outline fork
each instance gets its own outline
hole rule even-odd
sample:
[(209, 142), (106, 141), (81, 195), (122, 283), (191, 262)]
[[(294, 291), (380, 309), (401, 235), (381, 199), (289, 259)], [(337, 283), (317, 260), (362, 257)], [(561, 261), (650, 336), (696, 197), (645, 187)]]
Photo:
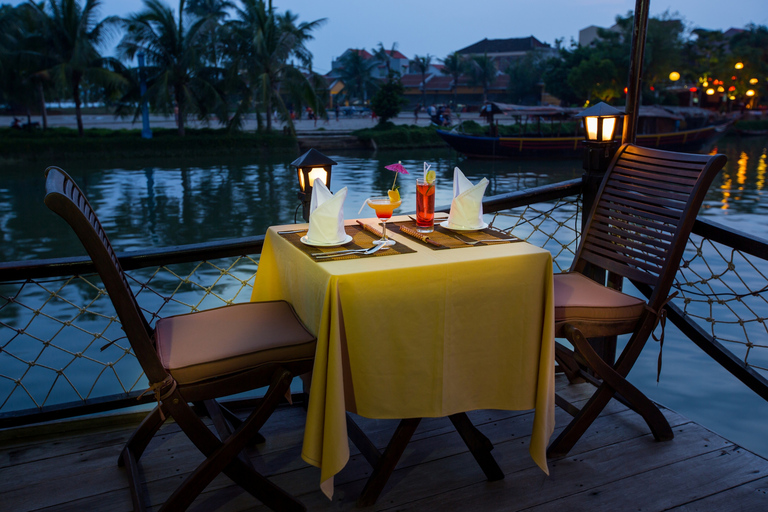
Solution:
[(485, 239), (469, 241), (463, 241), (465, 244), (470, 245), (475, 245), (479, 243), (486, 243), (503, 242), (507, 242), (518, 241), (518, 239), (516, 238), (506, 238), (502, 239)]

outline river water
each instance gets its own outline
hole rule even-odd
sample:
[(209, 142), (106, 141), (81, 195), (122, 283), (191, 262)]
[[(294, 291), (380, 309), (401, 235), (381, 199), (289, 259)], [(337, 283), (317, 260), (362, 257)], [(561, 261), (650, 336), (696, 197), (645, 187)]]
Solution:
[[(263, 234), (269, 225), (301, 221), (296, 194), (296, 170), (289, 165), (295, 156), (259, 159), (234, 157), (229, 158), (177, 160), (82, 162), (60, 165), (80, 184), (94, 207), (118, 252), (212, 241)], [(731, 376), (684, 337), (671, 332), (664, 346), (664, 371), (660, 383), (656, 383), (657, 344), (649, 343), (629, 379), (654, 399), (755, 452), (768, 457), (768, 437), (764, 436), (768, 417), (768, 404)], [(438, 175), (436, 205), (450, 205), (453, 169), (458, 166), (473, 183), (485, 176), (490, 179), (487, 196), (578, 178), (583, 173), (580, 160), (477, 161), (465, 160), (449, 149), (423, 150), (364, 152), (325, 152), (338, 163), (333, 168), (331, 189), (335, 192), (346, 186), (349, 191), (345, 204), (345, 218), (370, 217), (373, 211), (359, 210), (367, 197), (381, 194), (391, 186), (394, 174), (383, 167), (399, 160), (412, 174), (398, 176), (403, 202), (400, 212), (415, 211), (415, 175), (420, 175), (423, 162), (429, 162)], [(83, 249), (66, 225), (43, 205), (44, 186), (43, 165), (20, 164), (0, 167), (0, 262), (84, 255)], [(766, 194), (766, 138), (725, 137), (702, 151), (726, 153), (729, 161), (710, 190), (700, 215), (761, 238), (768, 238), (768, 198)]]

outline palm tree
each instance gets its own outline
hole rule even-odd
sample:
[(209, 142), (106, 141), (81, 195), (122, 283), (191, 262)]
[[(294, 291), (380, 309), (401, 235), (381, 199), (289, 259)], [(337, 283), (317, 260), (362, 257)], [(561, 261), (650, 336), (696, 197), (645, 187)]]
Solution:
[(482, 56), (473, 56), (469, 63), (469, 70), (472, 84), (482, 86), (483, 90), (483, 102), (487, 101), (488, 90), (490, 85), (495, 79), (498, 73), (495, 63), (486, 53)]
[(98, 20), (98, 9), (101, 4), (101, 0), (86, 0), (84, 7), (76, 0), (49, 0), (47, 4), (31, 4), (41, 19), (40, 35), (45, 41), (45, 54), (51, 62), (51, 66), (44, 70), (57, 87), (70, 89), (74, 103), (79, 136), (84, 134), (81, 109), (81, 87), (84, 81), (114, 87), (124, 82), (123, 78), (113, 70), (119, 66), (114, 59), (101, 57), (98, 49), (106, 43), (112, 29), (118, 22), (117, 18), (111, 17)]
[[(267, 130), (272, 130), (272, 113), (276, 108), (287, 121), (292, 132), (293, 126), (281, 93), (285, 92), (298, 103), (306, 103), (317, 112), (322, 113), (324, 105), (318, 98), (318, 75), (311, 70), (312, 56), (305, 44), (313, 38), (311, 32), (323, 24), (325, 19), (296, 24), (298, 16), (288, 11), (281, 15), (275, 12), (271, 1), (257, 0), (241, 0), (242, 7), (235, 9), (235, 19), (229, 25), (231, 32), (231, 40), (228, 46), (228, 65), (230, 81), (237, 79), (241, 85), (241, 100), (232, 123), (240, 123), (243, 115), (248, 111), (257, 97), (261, 99), (261, 110), (266, 113)], [(293, 58), (298, 62), (298, 66), (293, 63)]]
[(459, 81), (461, 75), (465, 73), (467, 69), (467, 64), (463, 56), (457, 52), (453, 52), (444, 59), (440, 59), (444, 66), (442, 73), (451, 76), (453, 79), (451, 86), (454, 97), (453, 103), (455, 109), (456, 108), (457, 102), (457, 89)]
[(383, 43), (379, 42), (378, 48), (372, 51), (374, 57), (385, 64), (387, 71), (387, 78), (392, 74), (391, 64), (392, 54), (394, 54), (397, 48), (398, 43), (394, 41), (390, 50), (386, 50)]
[(422, 78), (421, 82), (422, 98), (422, 105), (426, 105), (426, 75), (431, 65), (432, 56), (428, 54), (424, 56), (415, 55), (414, 59), (411, 61), (411, 65), (420, 72)]
[(145, 70), (148, 75), (148, 86), (145, 97), (153, 107), (169, 113), (173, 107), (177, 109), (178, 132), (181, 137), (185, 134), (185, 120), (188, 113), (196, 113), (200, 119), (207, 120), (209, 113), (217, 112), (220, 119), (227, 119), (226, 106), (214, 83), (217, 73), (202, 63), (203, 47), (208, 40), (205, 36), (217, 25), (210, 17), (200, 18), (190, 15), (191, 23), (187, 26), (185, 14), (185, 0), (179, 1), (178, 20), (172, 9), (158, 0), (144, 0), (145, 10), (131, 15), (123, 21), (126, 33), (118, 46), (118, 51), (122, 58), (131, 60), (139, 53), (144, 53), (147, 65)]
[(228, 10), (235, 7), (234, 1), (226, 0), (189, 0), (185, 8), (188, 13), (198, 18), (206, 18), (214, 21), (206, 33), (206, 41), (203, 46), (204, 50), (203, 53), (208, 64), (212, 66), (219, 66), (221, 57), (221, 47), (222, 39), (227, 35), (224, 34), (225, 28), (223, 24), (228, 15)]
[(362, 51), (355, 50), (351, 50), (341, 57), (340, 79), (344, 84), (344, 90), (347, 95), (353, 98), (361, 99), (363, 103), (367, 102), (368, 94), (378, 88), (378, 82), (373, 76), (373, 69), (377, 66), (377, 62), (373, 59), (365, 59), (361, 56)]
[[(16, 107), (21, 106), (25, 107), (27, 115), (27, 122), (31, 123), (31, 106), (36, 102), (35, 95), (34, 78), (35, 74), (40, 68), (37, 50), (33, 36), (35, 26), (30, 15), (30, 6), (25, 4), (14, 8), (9, 5), (0, 5), (0, 103), (6, 103)], [(37, 80), (40, 85), (42, 89), (42, 82)]]

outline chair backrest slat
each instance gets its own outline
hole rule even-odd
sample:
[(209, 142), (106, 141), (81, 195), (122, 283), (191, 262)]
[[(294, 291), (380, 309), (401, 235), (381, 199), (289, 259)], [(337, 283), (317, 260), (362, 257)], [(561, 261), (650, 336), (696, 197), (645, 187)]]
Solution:
[(91, 258), (114, 306), (133, 351), (150, 381), (159, 382), (165, 378), (166, 373), (157, 355), (153, 341), (153, 331), (141, 311), (117, 256), (93, 209), (80, 189), (67, 173), (56, 167), (50, 167), (45, 171), (46, 179), (46, 189), (45, 204), (68, 223), (78, 237)]
[(588, 263), (634, 281), (650, 285), (654, 291), (650, 306), (658, 308), (669, 292), (696, 216), (706, 193), (715, 176), (724, 166), (726, 159), (723, 155), (697, 155), (657, 150), (626, 144), (618, 150), (607, 171), (589, 218), (572, 270), (583, 270)]

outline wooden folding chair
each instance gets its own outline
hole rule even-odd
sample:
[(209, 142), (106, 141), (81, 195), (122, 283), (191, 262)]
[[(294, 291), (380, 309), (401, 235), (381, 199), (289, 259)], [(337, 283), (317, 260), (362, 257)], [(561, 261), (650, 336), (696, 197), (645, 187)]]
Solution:
[[(572, 266), (567, 273), (556, 274), (554, 280), (556, 337), (568, 339), (575, 351), (556, 343), (556, 361), (571, 380), (581, 376), (598, 384), (597, 391), (580, 410), (558, 398), (558, 403), (575, 417), (548, 448), (548, 456), (554, 457), (566, 455), (615, 394), (643, 417), (657, 441), (671, 439), (673, 434), (666, 420), (655, 404), (625, 379), (663, 315), (673, 282), (690, 233), (703, 200), (712, 181), (725, 164), (727, 157), (676, 153), (625, 144), (620, 148), (609, 166), (594, 203)], [(630, 334), (630, 338), (616, 362), (604, 360), (589, 342), (591, 338)], [(649, 298), (644, 300), (620, 292), (622, 278), (628, 279)], [(606, 277), (614, 287), (603, 286)], [(601, 278), (600, 284), (591, 278)]]
[[(168, 417), (173, 417), (182, 430), (206, 458), (171, 495), (159, 510), (184, 510), (219, 473), (223, 472), (252, 495), (277, 512), (305, 510), (303, 505), (256, 471), (247, 457), (240, 454), (245, 446), (260, 438), (258, 432), (289, 388), (292, 376), (311, 371), (317, 339), (303, 327), (290, 304), (284, 301), (241, 304), (160, 319), (151, 327), (140, 309), (116, 255), (95, 213), (74, 181), (61, 168), (49, 167), (46, 171), (46, 205), (65, 220), (75, 232), (90, 256), (114, 306), (126, 335), (158, 401), (158, 405), (144, 420), (128, 441), (117, 463), (127, 467), (135, 511), (144, 510), (138, 461), (154, 435)], [(269, 385), (268, 390), (251, 414), (243, 421), (218, 403), (215, 399)], [(219, 435), (214, 434), (198, 416), (191, 403), (209, 414)]]

